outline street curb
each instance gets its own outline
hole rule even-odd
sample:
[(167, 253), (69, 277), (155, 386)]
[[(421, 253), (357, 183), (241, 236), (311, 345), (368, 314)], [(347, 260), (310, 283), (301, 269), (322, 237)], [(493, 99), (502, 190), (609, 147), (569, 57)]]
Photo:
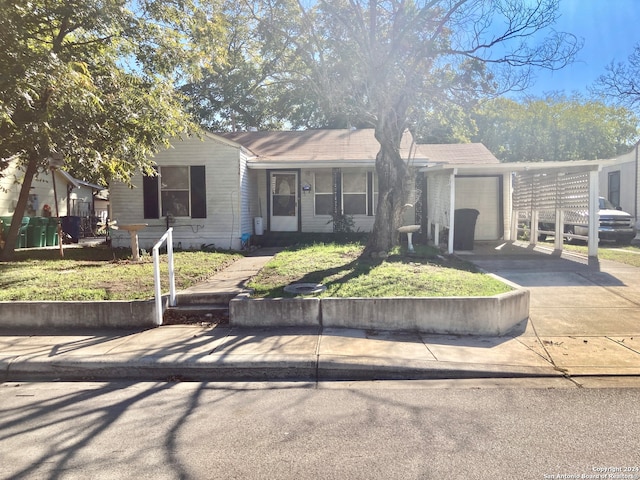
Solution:
[(275, 356), (255, 358), (251, 355), (217, 355), (213, 354), (209, 358), (201, 357), (197, 359), (177, 362), (154, 358), (126, 359), (108, 359), (88, 360), (81, 358), (58, 360), (13, 357), (0, 360), (0, 368), (4, 373), (4, 381), (115, 381), (119, 380), (150, 381), (335, 381), (449, 379), (552, 377), (563, 377), (563, 373), (552, 368), (519, 366), (491, 365), (438, 362), (402, 362), (374, 361), (370, 359), (346, 358), (318, 358), (314, 355), (286, 356)]

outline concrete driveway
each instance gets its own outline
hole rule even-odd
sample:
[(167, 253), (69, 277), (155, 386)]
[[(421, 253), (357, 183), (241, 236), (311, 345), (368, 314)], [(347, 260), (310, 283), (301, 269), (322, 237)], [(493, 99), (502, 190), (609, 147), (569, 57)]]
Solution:
[(533, 247), (517, 244), (480, 244), (471, 252), (462, 253), (469, 260), (484, 270), (530, 290), (530, 319), (519, 333), (519, 339), (545, 357), (552, 359), (557, 367), (579, 375), (582, 367), (590, 366), (590, 373), (601, 363), (603, 369), (611, 364), (612, 357), (616, 358), (615, 363), (629, 374), (639, 374), (638, 355), (640, 351), (640, 269), (615, 262), (601, 260), (589, 262), (586, 257), (564, 253), (560, 257), (544, 247)]

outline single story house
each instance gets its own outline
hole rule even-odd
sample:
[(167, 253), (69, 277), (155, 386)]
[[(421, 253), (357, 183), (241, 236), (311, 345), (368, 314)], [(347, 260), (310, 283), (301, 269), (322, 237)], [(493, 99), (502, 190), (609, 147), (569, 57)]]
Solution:
[[(344, 129), (264, 132), (255, 131), (213, 134), (205, 132), (202, 137), (173, 142), (172, 147), (155, 155), (158, 176), (133, 175), (133, 189), (117, 181), (110, 185), (111, 216), (120, 225), (147, 224), (138, 234), (141, 248), (149, 249), (170, 225), (174, 229), (174, 243), (181, 248), (199, 248), (203, 245), (239, 249), (243, 240), (252, 235), (299, 233), (326, 233), (334, 231), (333, 214), (343, 214), (353, 219), (353, 230), (367, 232), (373, 228), (377, 198), (377, 177), (374, 163), (379, 147), (372, 129)], [(498, 165), (499, 161), (481, 144), (417, 145), (408, 131), (402, 139), (400, 154), (416, 173), (416, 186), (407, 201), (411, 206), (404, 211), (404, 224), (425, 224), (428, 212), (423, 206), (428, 189), (438, 188), (434, 182), (430, 187), (422, 170), (439, 165)], [(456, 205), (476, 208), (481, 212), (477, 224), (477, 240), (491, 240), (503, 238), (506, 210), (504, 203), (510, 190), (503, 185), (511, 179), (507, 173), (488, 173), (457, 177)], [(121, 230), (112, 234), (113, 246), (129, 246), (129, 233)]]

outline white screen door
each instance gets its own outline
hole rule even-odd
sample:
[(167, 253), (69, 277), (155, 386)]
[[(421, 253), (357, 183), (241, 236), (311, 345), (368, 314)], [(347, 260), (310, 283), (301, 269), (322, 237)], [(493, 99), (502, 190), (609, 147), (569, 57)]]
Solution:
[(298, 204), (297, 200), (298, 192), (298, 177), (297, 172), (270, 172), (270, 192), (271, 210), (270, 227), (271, 231), (298, 231)]

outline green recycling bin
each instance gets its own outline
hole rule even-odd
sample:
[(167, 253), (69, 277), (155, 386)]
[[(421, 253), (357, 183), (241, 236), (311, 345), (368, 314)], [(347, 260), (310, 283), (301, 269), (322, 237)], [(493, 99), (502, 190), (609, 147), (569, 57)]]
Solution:
[(30, 222), (30, 217), (23, 217), (20, 228), (19, 227), (18, 236), (16, 242), (16, 248), (23, 248), (27, 247), (27, 240), (28, 226)]
[(58, 245), (58, 219), (55, 217), (49, 217), (46, 228), (46, 246), (54, 246)]
[(48, 222), (47, 218), (41, 217), (31, 217), (27, 229), (27, 247), (33, 248), (34, 247), (42, 247), (46, 246), (46, 230)]
[[(15, 245), (15, 248), (23, 248), (27, 247), (27, 233), (30, 217), (23, 217), (18, 232)], [(6, 242), (13, 217), (11, 216), (2, 216), (1, 218), (3, 223), (3, 236)]]

